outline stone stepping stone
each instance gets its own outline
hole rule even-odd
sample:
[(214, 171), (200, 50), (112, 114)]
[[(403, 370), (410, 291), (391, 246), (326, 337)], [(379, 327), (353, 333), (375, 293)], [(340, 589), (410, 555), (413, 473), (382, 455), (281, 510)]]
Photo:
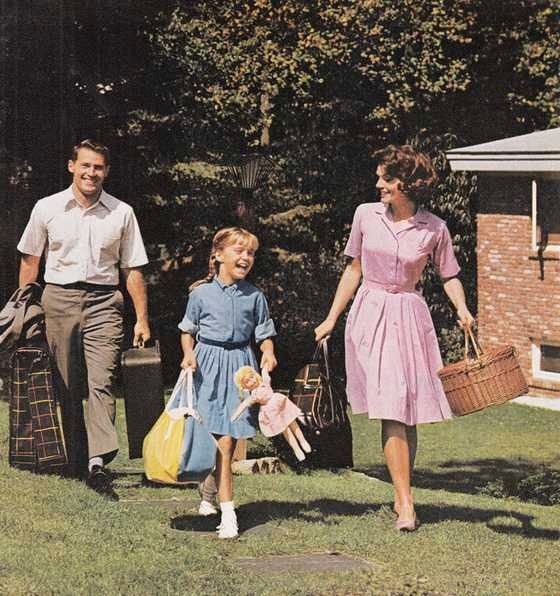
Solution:
[(255, 536), (264, 537), (271, 535), (275, 535), (277, 536), (285, 532), (281, 526), (266, 523), (254, 526), (244, 531), (240, 530), (240, 535), (243, 537)]
[(261, 571), (265, 573), (298, 572), (336, 572), (366, 569), (370, 570), (375, 566), (368, 561), (333, 551), (332, 553), (321, 553), (290, 555), (275, 555), (257, 558), (249, 557), (241, 557), (234, 560), (235, 564), (243, 569), (257, 572)]

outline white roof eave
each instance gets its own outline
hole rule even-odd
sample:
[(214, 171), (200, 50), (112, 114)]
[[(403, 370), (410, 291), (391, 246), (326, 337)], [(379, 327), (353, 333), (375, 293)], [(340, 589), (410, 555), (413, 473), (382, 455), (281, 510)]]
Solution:
[(452, 171), (459, 171), (509, 173), (516, 175), (525, 175), (535, 173), (560, 173), (560, 128), (548, 130), (472, 146), (454, 149), (446, 152)]

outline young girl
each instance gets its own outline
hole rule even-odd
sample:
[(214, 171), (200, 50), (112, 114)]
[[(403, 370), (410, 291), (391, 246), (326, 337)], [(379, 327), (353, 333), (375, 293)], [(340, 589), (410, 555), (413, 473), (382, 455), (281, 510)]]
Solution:
[[(234, 375), (239, 368), (247, 365), (256, 367), (257, 363), (250, 345), (252, 336), (261, 345), (261, 368), (274, 369), (277, 363), (271, 338), (276, 334), (263, 293), (245, 280), (253, 265), (258, 244), (256, 236), (241, 228), (226, 228), (218, 231), (214, 237), (209, 262), (209, 275), (191, 286), (185, 316), (179, 325), (184, 356), (180, 367), (195, 369), (195, 388), (198, 399), (198, 410), (208, 430), (216, 436), (218, 449), (215, 474), (222, 519), (218, 528), (218, 538), (234, 538), (239, 534), (233, 500), (233, 477), (231, 469), (232, 458), (237, 439), (254, 437), (258, 422), (255, 409), (248, 409), (233, 423), (230, 419), (239, 404), (239, 394), (234, 382)], [(207, 515), (216, 512), (202, 488), (203, 501), (198, 512)]]

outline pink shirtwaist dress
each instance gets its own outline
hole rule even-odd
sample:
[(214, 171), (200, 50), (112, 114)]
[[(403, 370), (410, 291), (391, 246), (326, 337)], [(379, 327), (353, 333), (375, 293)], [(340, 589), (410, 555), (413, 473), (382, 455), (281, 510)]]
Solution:
[(427, 304), (416, 287), (429, 258), (433, 261), (443, 279), (457, 275), (460, 270), (453, 251), (450, 234), (444, 221), (421, 207), (411, 219), (395, 223), (386, 207), (381, 203), (367, 203), (359, 206), (355, 213), (350, 236), (345, 251), (346, 256), (361, 259), (363, 279), (349, 313), (345, 330), (347, 391), (353, 413), (367, 413), (370, 418), (397, 420), (408, 425), (439, 421), (452, 417), (437, 373), (442, 365), (436, 334)]

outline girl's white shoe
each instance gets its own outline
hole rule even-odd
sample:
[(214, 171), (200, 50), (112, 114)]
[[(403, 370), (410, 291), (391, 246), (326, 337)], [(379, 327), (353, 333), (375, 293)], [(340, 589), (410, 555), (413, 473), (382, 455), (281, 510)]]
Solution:
[(226, 512), (222, 512), (221, 523), (217, 528), (218, 534), (218, 539), (229, 539), (234, 538), (238, 536), (238, 526), (235, 511), (228, 511)]
[(205, 516), (209, 516), (217, 514), (218, 512), (217, 508), (211, 503), (205, 500), (201, 500), (198, 511), (199, 515)]

